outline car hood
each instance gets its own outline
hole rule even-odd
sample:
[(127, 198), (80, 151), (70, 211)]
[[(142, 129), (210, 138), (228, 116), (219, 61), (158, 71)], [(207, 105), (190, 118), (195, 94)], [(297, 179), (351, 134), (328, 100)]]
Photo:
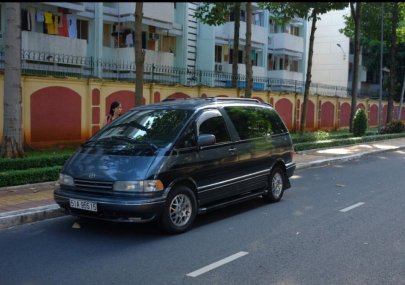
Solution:
[(80, 179), (102, 181), (117, 181), (142, 180), (146, 178), (149, 169), (156, 157), (153, 153), (143, 153), (143, 155), (121, 155), (113, 154), (100, 148), (87, 148), (78, 150), (66, 163), (63, 168), (62, 173), (69, 175), (76, 179)]

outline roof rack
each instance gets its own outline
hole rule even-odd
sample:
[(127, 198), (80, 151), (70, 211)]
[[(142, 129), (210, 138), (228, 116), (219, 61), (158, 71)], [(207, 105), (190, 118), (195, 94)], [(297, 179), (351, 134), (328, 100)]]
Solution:
[(257, 99), (251, 98), (245, 98), (227, 97), (197, 97), (195, 98), (167, 98), (161, 101), (162, 102), (172, 101), (181, 100), (198, 100), (217, 101), (241, 101), (248, 102), (263, 103)]

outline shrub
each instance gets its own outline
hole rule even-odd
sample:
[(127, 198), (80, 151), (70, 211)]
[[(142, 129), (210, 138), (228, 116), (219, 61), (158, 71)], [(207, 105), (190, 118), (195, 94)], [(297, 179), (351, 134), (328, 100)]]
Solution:
[(363, 136), (365, 133), (367, 129), (368, 122), (367, 121), (367, 117), (365, 112), (363, 109), (359, 108), (356, 112), (353, 121), (353, 135), (356, 136)]
[(402, 122), (401, 120), (392, 120), (383, 127), (380, 131), (381, 134), (400, 133), (404, 131), (405, 131), (405, 126)]
[(64, 154), (60, 155), (54, 155), (42, 156), (26, 157), (13, 159), (5, 158), (0, 158), (0, 172), (4, 171), (13, 170), (20, 170), (34, 168), (38, 168), (54, 166), (62, 166), (65, 162), (70, 156), (70, 154)]
[(19, 185), (51, 181), (56, 181), (62, 168), (61, 166), (54, 166), (50, 167), (38, 168), (33, 169), (17, 170), (13, 170), (0, 173), (0, 187)]

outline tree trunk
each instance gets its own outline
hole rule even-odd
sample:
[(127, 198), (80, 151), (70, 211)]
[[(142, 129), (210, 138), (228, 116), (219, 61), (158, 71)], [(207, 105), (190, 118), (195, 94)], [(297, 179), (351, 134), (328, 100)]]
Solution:
[(24, 141), (23, 137), (22, 118), (22, 102), (21, 79), (21, 19), (20, 2), (5, 2), (5, 20), (6, 24), (5, 29), (5, 61), (4, 84), (4, 117), (3, 134), (0, 157), (14, 158), (24, 156), (24, 152), (23, 145)]
[(390, 61), (390, 80), (388, 96), (387, 117), (387, 123), (391, 121), (393, 117), (393, 102), (394, 96), (396, 89), (396, 62), (396, 51), (397, 47), (396, 40), (396, 32), (398, 25), (398, 2), (392, 2), (392, 17), (391, 38)]
[(143, 2), (136, 2), (135, 19), (135, 62), (136, 66), (135, 95), (135, 106), (139, 106), (142, 105), (143, 91), (143, 87), (144, 81), (143, 83), (144, 71), (144, 62), (145, 56), (144, 52), (142, 48), (142, 29), (143, 7)]
[(307, 69), (305, 86), (304, 93), (303, 103), (301, 115), (301, 118), (299, 134), (301, 135), (305, 132), (304, 131), (306, 124), (307, 110), (307, 106), (309, 94), (309, 90), (311, 82), (311, 80), (312, 74), (311, 76), (312, 62), (313, 54), (314, 38), (316, 29), (317, 15), (317, 11), (318, 10), (314, 9), (311, 16), (312, 18), (312, 22), (310, 36), (309, 48), (308, 55), (308, 64)]
[(350, 126), (349, 130), (352, 134), (353, 130), (353, 122), (357, 107), (358, 80), (359, 68), (360, 43), (360, 35), (361, 13), (361, 2), (356, 2), (356, 6), (354, 8), (354, 3), (350, 1), (351, 14), (355, 24), (355, 36), (354, 40), (355, 44), (354, 56), (353, 71), (352, 86), (351, 103)]
[(246, 76), (246, 80), (245, 97), (250, 98), (251, 98), (253, 81), (253, 74), (252, 65), (251, 54), (252, 46), (251, 48), (252, 20), (252, 6), (251, 2), (246, 2), (246, 39), (245, 54)]
[(234, 28), (234, 39), (232, 59), (233, 60), (232, 67), (232, 85), (233, 89), (238, 87), (237, 83), (238, 79), (238, 63), (239, 59), (238, 55), (239, 49), (239, 41), (240, 21), (240, 2), (236, 2), (234, 8), (234, 15), (235, 19)]

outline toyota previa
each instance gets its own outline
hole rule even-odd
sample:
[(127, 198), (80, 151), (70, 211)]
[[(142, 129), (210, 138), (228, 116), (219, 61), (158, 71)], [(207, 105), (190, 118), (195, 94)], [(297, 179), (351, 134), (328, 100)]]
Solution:
[(290, 177), (294, 174), (293, 147), (291, 137), (280, 116), (272, 106), (254, 99), (220, 98), (205, 98), (165, 100), (159, 103), (135, 107), (102, 129), (82, 145), (77, 150), (66, 162), (61, 171), (57, 186), (54, 191), (54, 199), (66, 212), (74, 216), (114, 221), (140, 222), (157, 221), (163, 230), (169, 233), (180, 233), (190, 229), (197, 215), (203, 213), (260, 196), (270, 202), (278, 202), (286, 189), (290, 188)]

